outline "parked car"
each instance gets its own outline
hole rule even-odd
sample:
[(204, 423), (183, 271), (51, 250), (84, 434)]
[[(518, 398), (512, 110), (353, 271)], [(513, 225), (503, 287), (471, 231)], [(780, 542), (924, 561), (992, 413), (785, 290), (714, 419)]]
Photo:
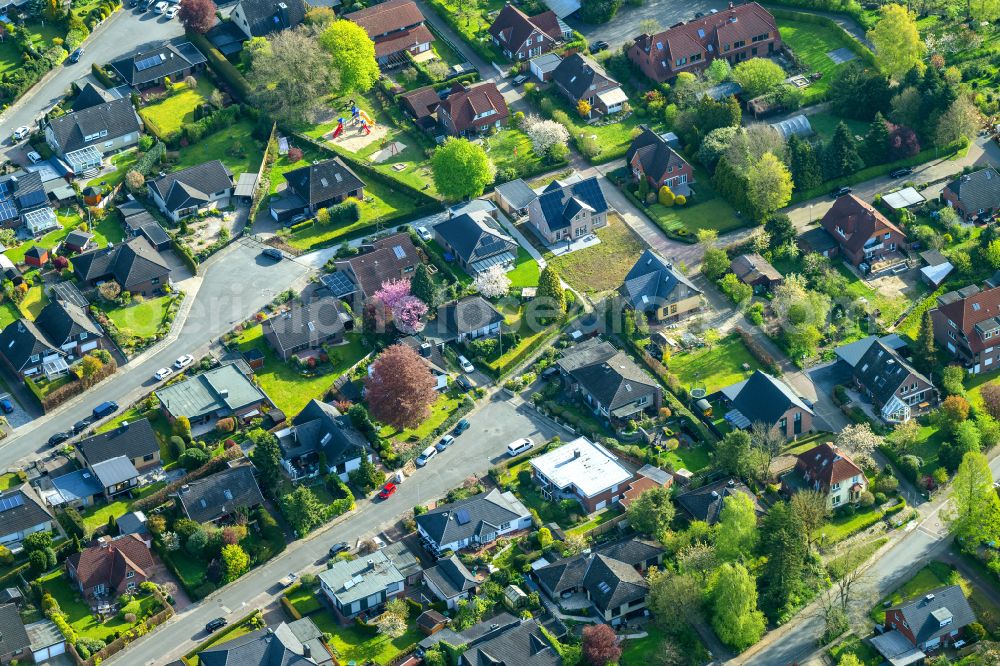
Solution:
[(852, 192), (852, 188), (847, 186), (836, 188), (831, 192), (832, 197), (835, 199), (848, 194)]
[(154, 12), (158, 14), (163, 14), (166, 10), (168, 6), (168, 3), (162, 1), (157, 3), (154, 7)]
[(150, 7), (152, 3), (151, 0), (139, 0), (138, 7), (141, 12), (147, 12)]
[(459, 364), (464, 372), (469, 373), (473, 372), (475, 369), (471, 362), (463, 355), (459, 355), (458, 360)]
[(21, 126), (16, 129), (13, 134), (13, 139), (16, 141), (20, 141), (28, 137), (30, 133), (30, 129), (26, 126)]
[(88, 428), (91, 423), (91, 419), (82, 419), (74, 424), (72, 430), (73, 434), (78, 434), (82, 432)]
[(892, 178), (898, 178), (902, 177), (907, 176), (913, 173), (913, 167), (901, 167), (890, 171), (889, 176)]
[(455, 380), (458, 385), (463, 391), (468, 392), (474, 388), (472, 384), (468, 378), (464, 375), (459, 375)]
[(434, 446), (429, 446), (424, 450), (422, 451), (420, 455), (416, 458), (415, 463), (418, 467), (423, 467), (428, 463), (430, 459), (437, 455), (438, 451)]
[(33, 164), (35, 164), (42, 160), (41, 155), (37, 152), (33, 151), (29, 151), (26, 156), (29, 161)]
[(451, 435), (444, 435), (434, 447), (440, 452), (444, 451), (455, 441), (455, 437)]
[(529, 438), (521, 438), (509, 444), (507, 448), (508, 456), (513, 457), (519, 455), (531, 449), (535, 443)]
[(453, 431), (453, 436), (458, 436), (460, 435), (470, 428), (471, 425), (468, 420), (463, 418), (456, 425)]
[(214, 619), (210, 621), (205, 625), (205, 629), (207, 633), (212, 633), (217, 630), (227, 626), (228, 622), (225, 618), (220, 617)]
[(340, 553), (348, 551), (350, 548), (349, 544), (345, 542), (340, 542), (330, 547), (329, 552), (329, 557), (334, 557)]
[(72, 64), (78, 63), (82, 56), (84, 55), (85, 51), (83, 48), (78, 48), (73, 51), (70, 55), (68, 59)]
[(9, 398), (5, 397), (0, 399), (0, 410), (5, 414), (9, 414), (14, 411), (14, 407), (12, 402)]
[(95, 419), (99, 419), (104, 418), (118, 411), (119, 405), (113, 401), (105, 401), (93, 409), (93, 415)]
[(522, 84), (529, 79), (528, 75), (521, 74), (513, 78), (512, 83), (513, 86), (518, 86)]
[(276, 261), (280, 261), (285, 257), (280, 250), (276, 248), (268, 248), (263, 250), (261, 254), (266, 257), (272, 259)]
[(609, 48), (609, 43), (603, 40), (599, 40), (591, 44), (589, 49), (591, 54), (595, 54), (605, 50)]
[(174, 369), (180, 370), (192, 364), (194, 360), (192, 355), (186, 354), (178, 358), (174, 363)]
[(295, 573), (290, 573), (278, 581), (282, 588), (287, 588), (292, 586), (298, 579), (298, 575)]
[(390, 482), (385, 485), (378, 494), (378, 497), (382, 500), (386, 500), (390, 497), (396, 492), (397, 488), (395, 484)]
[(168, 367), (163, 367), (158, 370), (154, 373), (154, 377), (157, 381), (161, 381), (173, 374), (173, 370)]
[(175, 17), (178, 12), (178, 5), (172, 5), (166, 10), (165, 14), (166, 18), (171, 19)]
[(55, 446), (64, 442), (71, 438), (73, 433), (69, 431), (64, 431), (56, 433), (49, 438), (48, 441), (49, 446)]
[(426, 242), (430, 242), (433, 237), (430, 231), (426, 226), (421, 225), (416, 227), (416, 231), (419, 237)]

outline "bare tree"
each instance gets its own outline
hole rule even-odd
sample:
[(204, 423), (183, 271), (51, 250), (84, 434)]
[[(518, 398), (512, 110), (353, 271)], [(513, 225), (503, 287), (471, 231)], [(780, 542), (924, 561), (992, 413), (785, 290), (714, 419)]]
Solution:
[(751, 427), (751, 445), (762, 454), (759, 459), (760, 467), (758, 471), (760, 480), (768, 480), (770, 475), (770, 467), (773, 461), (780, 453), (786, 443), (785, 435), (775, 426), (771, 426), (759, 421), (753, 423)]
[(792, 511), (796, 513), (805, 527), (808, 545), (811, 547), (814, 541), (811, 535), (823, 524), (829, 513), (826, 495), (817, 490), (805, 489), (797, 492), (791, 497), (790, 504)]

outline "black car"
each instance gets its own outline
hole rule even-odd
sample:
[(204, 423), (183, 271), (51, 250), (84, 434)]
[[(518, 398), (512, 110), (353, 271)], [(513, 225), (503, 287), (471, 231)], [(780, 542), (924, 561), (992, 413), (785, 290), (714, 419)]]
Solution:
[(55, 433), (48, 440), (48, 444), (51, 446), (55, 446), (64, 442), (72, 437), (73, 433), (68, 431)]
[(848, 194), (852, 192), (852, 188), (847, 186), (836, 188), (831, 192), (832, 197), (835, 199)]
[(84, 54), (84, 48), (79, 48), (72, 52), (72, 53), (69, 57), (69, 62), (76, 64)]
[(138, 7), (140, 11), (145, 12), (149, 9), (152, 4), (152, 0), (139, 0)]
[(82, 432), (88, 428), (91, 423), (91, 419), (84, 419), (75, 423), (72, 430), (74, 434), (78, 434)]
[(206, 624), (205, 629), (207, 633), (211, 633), (226, 626), (228, 623), (225, 618), (220, 617), (210, 621)]
[(608, 42), (600, 40), (591, 44), (589, 49), (591, 54), (595, 54), (605, 50), (609, 48)]
[(471, 427), (471, 425), (468, 420), (463, 418), (458, 422), (453, 430), (453, 435), (456, 436), (460, 435)]
[(913, 168), (909, 167), (902, 167), (890, 171), (889, 176), (892, 178), (898, 178), (909, 175), (913, 173)]
[(276, 248), (268, 248), (262, 251), (262, 255), (266, 257), (274, 260), (279, 261), (283, 259), (283, 255), (281, 251)]
[(465, 375), (460, 375), (456, 378), (456, 382), (463, 391), (468, 392), (473, 389), (473, 385)]
[(329, 551), (329, 555), (331, 558), (336, 556), (341, 553), (349, 550), (350, 548), (349, 544), (345, 542), (340, 542), (330, 547)]

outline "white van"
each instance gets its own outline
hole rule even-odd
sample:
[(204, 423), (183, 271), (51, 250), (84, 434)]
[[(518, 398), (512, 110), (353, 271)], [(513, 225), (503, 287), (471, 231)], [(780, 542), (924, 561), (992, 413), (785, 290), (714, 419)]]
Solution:
[(533, 441), (529, 438), (522, 438), (510, 443), (507, 448), (507, 452), (510, 457), (516, 456), (529, 450), (533, 447)]
[(429, 461), (429, 460), (438, 454), (438, 452), (434, 445), (428, 447), (416, 458), (415, 463), (418, 467), (424, 467)]

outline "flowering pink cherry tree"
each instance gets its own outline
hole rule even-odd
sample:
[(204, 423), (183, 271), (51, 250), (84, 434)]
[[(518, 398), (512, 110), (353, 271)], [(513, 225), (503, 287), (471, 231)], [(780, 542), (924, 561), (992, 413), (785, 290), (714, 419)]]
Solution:
[(374, 298), (379, 300), (385, 306), (386, 310), (394, 311), (397, 304), (403, 299), (411, 295), (411, 285), (409, 279), (391, 279), (382, 282), (381, 288), (374, 293)]
[(411, 335), (423, 329), (424, 325), (422, 318), (426, 315), (428, 308), (426, 304), (418, 298), (411, 295), (407, 295), (396, 302), (393, 308), (393, 315), (394, 323), (397, 329), (404, 334)]

